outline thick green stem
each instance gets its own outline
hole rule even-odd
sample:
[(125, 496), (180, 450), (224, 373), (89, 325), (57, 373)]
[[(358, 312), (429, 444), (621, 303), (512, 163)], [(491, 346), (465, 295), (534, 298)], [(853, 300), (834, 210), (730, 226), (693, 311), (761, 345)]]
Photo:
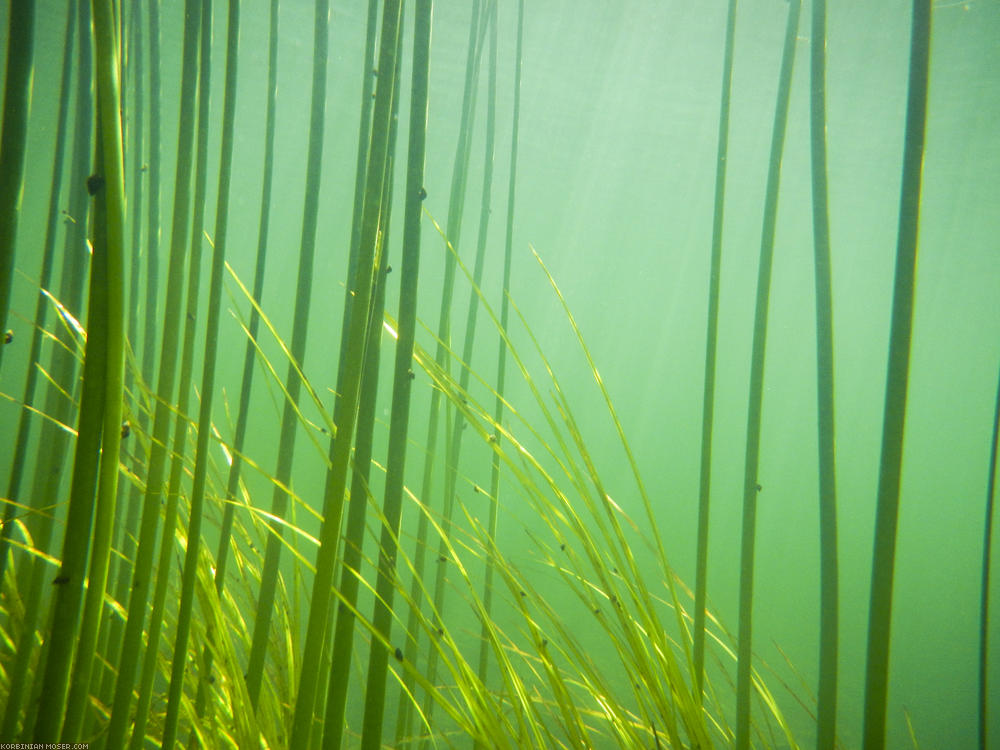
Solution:
[(235, 118), (239, 19), (239, 0), (229, 0), (224, 108), (222, 128), (222, 142), (217, 199), (215, 236), (210, 280), (197, 444), (184, 565), (168, 700), (161, 747), (165, 750), (171, 750), (176, 739), (195, 589), (201, 544), (201, 537), (215, 376), (222, 288), (227, 233)]
[(979, 691), (978, 727), (979, 737), (979, 750), (985, 750), (988, 746), (988, 694), (989, 610), (989, 603), (994, 507), (997, 475), (998, 455), (1000, 448), (1000, 381), (999, 379), (995, 404), (987, 487), (984, 533), (981, 587), (978, 687)]
[(186, 252), (191, 182), (191, 159), (194, 119), (194, 97), (197, 79), (198, 46), (201, 22), (201, 0), (185, 0), (185, 13), (178, 139), (170, 254), (162, 330), (160, 361), (152, 436), (152, 444), (145, 489), (137, 550), (113, 705), (105, 742), (105, 748), (124, 748), (130, 717), (130, 708), (136, 669), (142, 649), (142, 637), (153, 567), (168, 440), (173, 415), (171, 409), (174, 399), (177, 358), (178, 324), (183, 288), (183, 272)]
[[(324, 514), (303, 653), (303, 663), (307, 665), (319, 664), (326, 634), (344, 500), (357, 412), (364, 359), (369, 306), (372, 299), (375, 252), (383, 213), (381, 203), (389, 141), (394, 77), (397, 36), (400, 26), (401, 4), (400, 0), (387, 0), (384, 6), (379, 59), (380, 78), (377, 85), (359, 254), (356, 272), (347, 296), (352, 306), (342, 392), (335, 411), (337, 434), (331, 445), (330, 462), (324, 494)], [(291, 748), (304, 748), (309, 740), (318, 689), (318, 669), (304, 669), (301, 673), (293, 720)]]
[(699, 702), (703, 693), (706, 602), (712, 444), (714, 409), (722, 235), (724, 213), (730, 101), (735, 30), (736, 0), (729, 0), (725, 39), (717, 146), (706, 342), (704, 376), (699, 485), (693, 648), (695, 694)]
[(112, 0), (92, 0), (96, 71), (104, 187), (104, 215), (96, 213), (94, 222), (104, 221), (106, 226), (105, 263), (106, 364), (104, 379), (103, 433), (91, 557), (85, 608), (77, 644), (77, 657), (61, 741), (76, 742), (79, 738), (85, 709), (89, 704), (89, 690), (103, 610), (116, 508), (121, 436), (125, 341), (124, 322), (124, 235), (125, 201), (123, 139), (120, 102), (119, 58)]
[(789, 0), (789, 4), (774, 117), (764, 210), (753, 336), (744, 479), (740, 571), (737, 682), (736, 750), (748, 750), (750, 743), (753, 578), (757, 495), (759, 490), (758, 477), (764, 370), (769, 300), (781, 167), (797, 29), (801, 4), (799, 0)]
[(833, 750), (836, 740), (839, 610), (835, 453), (833, 328), (832, 291), (827, 185), (825, 86), (826, 0), (813, 0), (811, 40), (811, 87), (810, 92), (813, 222), (815, 269), (817, 339), (817, 391), (821, 576), (820, 585), (820, 640), (817, 717), (817, 750)]
[[(395, 357), (386, 482), (383, 509), (384, 523), (380, 543), (379, 564), (373, 626), (387, 643), (391, 635), (392, 607), (397, 582), (396, 569), (397, 541), (400, 527), (412, 380), (412, 359), (416, 325), (416, 310), (420, 248), (420, 225), (423, 196), (432, 0), (418, 0), (416, 5), (411, 90), (410, 124), (404, 217), (403, 253), (400, 292), (399, 326)], [(379, 748), (381, 744), (389, 650), (373, 641), (369, 656), (362, 734), (362, 748)]]
[[(509, 299), (513, 238), (513, 224), (517, 167), (523, 42), (524, 0), (518, 0), (517, 41), (515, 60), (514, 91), (506, 219), (499, 343), (493, 423), (499, 425), (503, 417), (507, 350), (507, 333), (510, 303)], [(480, 682), (486, 683), (488, 668), (488, 657), (491, 650), (490, 625), (492, 610), (495, 558), (492, 554), (487, 557), (483, 593), (483, 610), (485, 617), (481, 627), (481, 638), (477, 672)], [(499, 517), (500, 451), (495, 448), (491, 460), (491, 475), (489, 497), (491, 502), (488, 525), (488, 534), (491, 541), (495, 542)], [(495, 437), (497, 446), (502, 438), (498, 433)]]
[(912, 325), (919, 218), (919, 207), (926, 120), (931, 16), (929, 0), (913, 0), (908, 92), (894, 283), (876, 515), (868, 632), (863, 741), (864, 750), (881, 750), (885, 745), (885, 737), (894, 565)]
[[(286, 379), (287, 398), (284, 405), (281, 423), (271, 513), (283, 520), (287, 511), (288, 497), (285, 489), (290, 479), (298, 419), (297, 406), (302, 383), (295, 364), (303, 368), (310, 309), (325, 125), (326, 84), (329, 37), (329, 0), (316, 0), (315, 11), (312, 91), (304, 208), (291, 347), (291, 358)], [(250, 700), (256, 708), (260, 692), (277, 588), (278, 569), (283, 541), (284, 525), (274, 523), (269, 529), (246, 679)]]
[[(8, 20), (6, 76), (2, 128), (0, 135), (0, 333), (8, 330), (6, 326), (11, 296), (16, 237), (22, 190), (22, 181), (25, 159), (28, 115), (30, 108), (36, 0), (11, 0)], [(0, 366), (2, 362), (4, 348), (0, 344)]]

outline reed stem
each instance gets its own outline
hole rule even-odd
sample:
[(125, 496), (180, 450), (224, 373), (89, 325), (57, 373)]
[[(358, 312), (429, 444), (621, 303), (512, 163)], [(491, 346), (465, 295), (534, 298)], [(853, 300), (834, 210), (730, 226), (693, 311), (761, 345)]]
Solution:
[(789, 0), (789, 4), (779, 77), (765, 197), (752, 348), (743, 498), (738, 629), (736, 750), (749, 750), (750, 738), (753, 585), (757, 494), (759, 490), (758, 477), (764, 370), (770, 288), (781, 169), (797, 29), (801, 4), (799, 0)]
[(895, 553), (913, 312), (922, 164), (925, 138), (931, 16), (929, 0), (913, 0), (908, 88), (895, 275), (894, 282), (875, 530), (867, 645), (863, 742), (863, 750), (883, 750), (885, 739), (892, 601)]
[(717, 347), (717, 340), (723, 220), (724, 214), (730, 102), (736, 9), (736, 0), (729, 0), (725, 38), (717, 147), (706, 343), (703, 395), (697, 538), (693, 654), (695, 694), (700, 703), (704, 685), (704, 657), (707, 575), (712, 445)]
[[(35, 17), (35, 0), (11, 0), (8, 17), (7, 52), (2, 128), (0, 132), (0, 334), (6, 331), (11, 296), (16, 237), (20, 208), (27, 135), (27, 123), (30, 109)], [(0, 367), (2, 364), (4, 347), (0, 344)]]

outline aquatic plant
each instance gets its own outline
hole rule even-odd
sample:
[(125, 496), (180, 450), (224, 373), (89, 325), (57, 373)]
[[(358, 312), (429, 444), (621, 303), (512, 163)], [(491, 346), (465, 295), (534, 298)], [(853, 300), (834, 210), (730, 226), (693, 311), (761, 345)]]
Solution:
[[(331, 24), (341, 21), (327, 0), (312, 5), (311, 73), (301, 195), (282, 196), (276, 176), (294, 150), (277, 136), (280, 42), (297, 32), (279, 28), (279, 2), (268, 3), (265, 80), (242, 77), (257, 48), (240, 45), (240, 32), (265, 27), (237, 1), (185, 0), (182, 26), (172, 19), (179, 71), (167, 69), (161, 45), (161, 4), (97, 1), (67, 5), (51, 174), (38, 273), (19, 238), (17, 264), (35, 306), (21, 392), (3, 381), (18, 426), (4, 506), (0, 566), (0, 740), (90, 742), (99, 747), (345, 747), (622, 748), (799, 747), (803, 730), (824, 750), (846, 745), (838, 715), (839, 582), (834, 425), (833, 290), (826, 143), (825, 2), (811, 5), (810, 146), (816, 325), (820, 605), (818, 698), (767, 663), (751, 626), (769, 300), (801, 4), (788, 0), (766, 172), (749, 180), (764, 185), (742, 477), (737, 634), (709, 602), (710, 510), (724, 491), (713, 480), (723, 260), (734, 73), (739, 73), (737, 2), (726, 3), (713, 206), (699, 436), (675, 438), (700, 446), (692, 592), (679, 575), (666, 523), (685, 499), (650, 490), (612, 392), (548, 260), (558, 251), (515, 240), (526, 33), (533, 4), (476, 0), (470, 4), (455, 112), (435, 109), (434, 55), (457, 40), (432, 38), (432, 1), (368, 0), (354, 66), (359, 72), (353, 198), (344, 203), (343, 252), (327, 232), (332, 97)], [(864, 747), (885, 746), (891, 611), (929, 62), (930, 3), (915, 0), (868, 638)], [(33, 3), (11, 3), (0, 178), (0, 319), (8, 315), (26, 123)], [(998, 411), (995, 406), (981, 587), (979, 737), (986, 746), (990, 557)], [(271, 226), (272, 212), (302, 200), (295, 279), (272, 300), (269, 270), (291, 263)], [(491, 238), (496, 158), (510, 125), (502, 257)], [(442, 159), (428, 151), (428, 135), (448, 121), (455, 126), (448, 199), (435, 204)], [(164, 87), (178, 96), (174, 175), (161, 176), (161, 149)], [(259, 152), (241, 135), (240, 102), (253, 92), (264, 102)], [(249, 210), (234, 168), (260, 159), (259, 209)], [(321, 318), (338, 292), (325, 273), (335, 263), (345, 278), (339, 334)], [(173, 198), (165, 280), (159, 274), (160, 194)], [(255, 225), (252, 283), (244, 282), (237, 229)], [(213, 82), (214, 26), (225, 30), (224, 83)], [(441, 291), (436, 328), (420, 321), (418, 301)], [(476, 238), (462, 238), (467, 199), (480, 201)], [(526, 309), (539, 286), (555, 314), (538, 321)], [(570, 345), (575, 366), (550, 342), (553, 328)], [(65, 217), (65, 253), (55, 252), (59, 219)], [(389, 274), (395, 245), (401, 246), (400, 272)], [(220, 91), (223, 111), (217, 122), (211, 98)], [(511, 282), (517, 253), (524, 284)]]

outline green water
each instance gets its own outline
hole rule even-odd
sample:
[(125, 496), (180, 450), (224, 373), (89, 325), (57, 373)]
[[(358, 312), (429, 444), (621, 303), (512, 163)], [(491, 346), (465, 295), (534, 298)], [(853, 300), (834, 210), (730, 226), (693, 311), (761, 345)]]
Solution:
[[(705, 335), (725, 3), (574, 0), (526, 0), (511, 296), (558, 375), (609, 495), (636, 520), (644, 513), (620, 443), (562, 308), (530, 250), (536, 250), (554, 276), (593, 355), (642, 472), (669, 559), (681, 579), (694, 587)], [(892, 625), (887, 748), (911, 748), (906, 714), (921, 748), (976, 748), (980, 572), (991, 432), (1000, 350), (1000, 4), (993, 0), (933, 3), (929, 98)], [(847, 749), (861, 746), (869, 591), (900, 187), (910, 34), (910, 6), (899, 0), (845, 0), (828, 8), (827, 137), (833, 285), (840, 602), (838, 738)], [(814, 282), (809, 140), (809, 3), (802, 7), (781, 176), (765, 370), (754, 598), (754, 652), (802, 747), (812, 746), (819, 642), (819, 535)], [(709, 604), (732, 633), (736, 628), (747, 399), (762, 212), (786, 2), (744, 0), (737, 15), (721, 277), (708, 580)], [(323, 170), (310, 328), (303, 370), (332, 410), (351, 223), (366, 9), (360, 0), (332, 2)], [(58, 0), (39, 0), (29, 137), (10, 321), (16, 339), (5, 351), (0, 386), (0, 445), (13, 445), (17, 429), (47, 210), (65, 10)], [(290, 341), (308, 137), (313, 9), (306, 0), (282, 0), (280, 16), (277, 141), (269, 252), (262, 306), (279, 335)], [(252, 278), (260, 191), (267, 67), (267, 6), (244, 2), (228, 262), (247, 285)], [(445, 227), (465, 68), (470, 0), (439, 0), (434, 7), (424, 207)], [(546, 598), (563, 607), (593, 658), (605, 662), (613, 684), (626, 685), (602, 632), (546, 564), (533, 538), (552, 544), (507, 473), (498, 544)], [(483, 294), (499, 310), (513, 94), (517, 3), (500, 1), (496, 158)], [(161, 283), (165, 276), (177, 135), (183, 3), (161, 2)], [(246, 454), (262, 467), (243, 476), (255, 506), (269, 510), (282, 396), (276, 382), (257, 368)], [(228, 440), (238, 395), (245, 337), (235, 319), (249, 312), (239, 293), (223, 299), (223, 315), (214, 420)], [(446, 250), (429, 217), (424, 217), (417, 341), (433, 352)], [(485, 63), (479, 86), (460, 256), (471, 268), (481, 199), (486, 88)], [(225, 9), (217, 4), (206, 226), (212, 232), (221, 120)], [(314, 448), (300, 425), (292, 486), (313, 509), (321, 508), (327, 443)], [(485, 523), (488, 507), (470, 485), (489, 486), (490, 446), (467, 437), (463, 448), (459, 497)], [(418, 371), (411, 410), (407, 487), (419, 491), (430, 390), (429, 377)], [(393, 340), (384, 335), (374, 460), (385, 463)], [(491, 383), (497, 359), (497, 334), (482, 312), (471, 366)], [(450, 626), (474, 663), (480, 625), (452, 590)], [(358, 634), (347, 725), (359, 732), (368, 640)], [(405, 154), (412, 18), (405, 12), (399, 154)], [(541, 419), (522, 378), (508, 362), (508, 399), (529, 421)], [(460, 278), (453, 309), (452, 347), (460, 350), (469, 286)], [(389, 228), (391, 262), (398, 267), (403, 213), (400, 200)], [(412, 546), (418, 512), (406, 506), (400, 543)], [(282, 380), (286, 362), (272, 337), (261, 344)], [(997, 706), (1000, 660), (990, 659), (991, 707)], [(311, 585), (302, 585), (295, 601), (303, 630)], [(391, 742), (397, 690), (392, 682), (384, 741)], [(504, 601), (495, 620), (516, 631), (519, 620)], [(529, 354), (534, 344), (518, 323), (511, 340)], [(399, 281), (390, 277), (386, 310), (396, 315)], [(635, 547), (640, 566), (658, 576), (647, 547)], [(990, 714), (991, 747), (1000, 741), (1000, 712)], [(375, 557), (377, 524), (369, 513), (368, 555)], [(315, 535), (319, 525), (299, 511), (294, 523)], [(397, 195), (403, 194), (405, 156), (396, 164)], [(488, 388), (474, 384), (472, 394), (493, 408)], [(376, 471), (371, 492), (380, 500), (385, 473)], [(993, 616), (989, 631), (994, 651), (1000, 631)], [(295, 541), (308, 560), (316, 547)], [(144, 317), (146, 299), (128, 302)], [(59, 556), (62, 526), (49, 553)], [(995, 563), (991, 599), (1000, 592)], [(370, 593), (358, 610), (371, 612)]]

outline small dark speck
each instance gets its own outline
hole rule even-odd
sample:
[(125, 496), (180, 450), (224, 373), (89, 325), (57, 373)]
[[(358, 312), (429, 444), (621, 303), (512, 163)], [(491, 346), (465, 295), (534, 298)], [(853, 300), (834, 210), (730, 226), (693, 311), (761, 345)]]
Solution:
[(566, 545), (567, 544), (564, 543), (560, 544), (560, 549), (561, 551), (565, 551), (566, 547)]
[(105, 185), (105, 177), (95, 173), (89, 176), (86, 181), (86, 187), (89, 195), (92, 196), (96, 195)]
[(121, 426), (121, 438), (124, 439), (129, 437), (131, 433), (131, 429), (129, 421), (124, 421)]
[(521, 597), (526, 597), (526, 593), (524, 590), (520, 590), (520, 592), (519, 592)]
[(13, 342), (14, 337), (14, 333), (12, 329), (8, 329), (4, 335), (4, 343), (9, 344)]
[(478, 485), (474, 485), (473, 488), (473, 489), (475, 493), (479, 493), (480, 491), (480, 487), (479, 489)]
[(195, 320), (195, 316), (193, 313), (189, 312), (187, 314), (187, 320), (194, 322)]
[(215, 683), (215, 679), (214, 675), (209, 675), (208, 680), (209, 684), (213, 684)]
[(438, 561), (441, 562), (447, 562), (447, 557), (443, 555), (441, 555), (438, 557)]
[(543, 648), (547, 647), (548, 642), (546, 638), (541, 641), (541, 645)]
[(758, 482), (755, 486), (756, 491), (759, 492), (762, 490), (762, 485), (759, 483)]
[(444, 629), (439, 627), (437, 631), (437, 632), (439, 636), (443, 636), (444, 634)]
[(320, 430), (323, 434), (329, 434), (328, 430), (324, 427), (323, 428), (321, 425)]
[(139, 171), (142, 173), (148, 171), (148, 165), (144, 164), (143, 164), (140, 169)]
[(393, 269), (391, 265), (387, 265), (386, 270), (386, 274), (387, 274), (391, 273)]
[(421, 201), (425, 200), (427, 196), (427, 192), (425, 188), (421, 186), (419, 193), (419, 198)]
[(378, 71), (377, 69), (373, 69), (372, 72), (373, 76), (377, 77), (378, 75)]
[(601, 610), (599, 608), (595, 608), (594, 610), (594, 614), (596, 615), (600, 615), (601, 614)]
[(70, 578), (68, 575), (60, 575), (53, 580), (53, 584), (64, 584), (69, 582)]
[(403, 654), (402, 650), (398, 647), (396, 647), (395, 650), (394, 654), (396, 659), (401, 662), (403, 661)]
[(415, 374), (412, 370), (408, 370), (407, 373), (410, 380), (412, 380), (415, 378)]

